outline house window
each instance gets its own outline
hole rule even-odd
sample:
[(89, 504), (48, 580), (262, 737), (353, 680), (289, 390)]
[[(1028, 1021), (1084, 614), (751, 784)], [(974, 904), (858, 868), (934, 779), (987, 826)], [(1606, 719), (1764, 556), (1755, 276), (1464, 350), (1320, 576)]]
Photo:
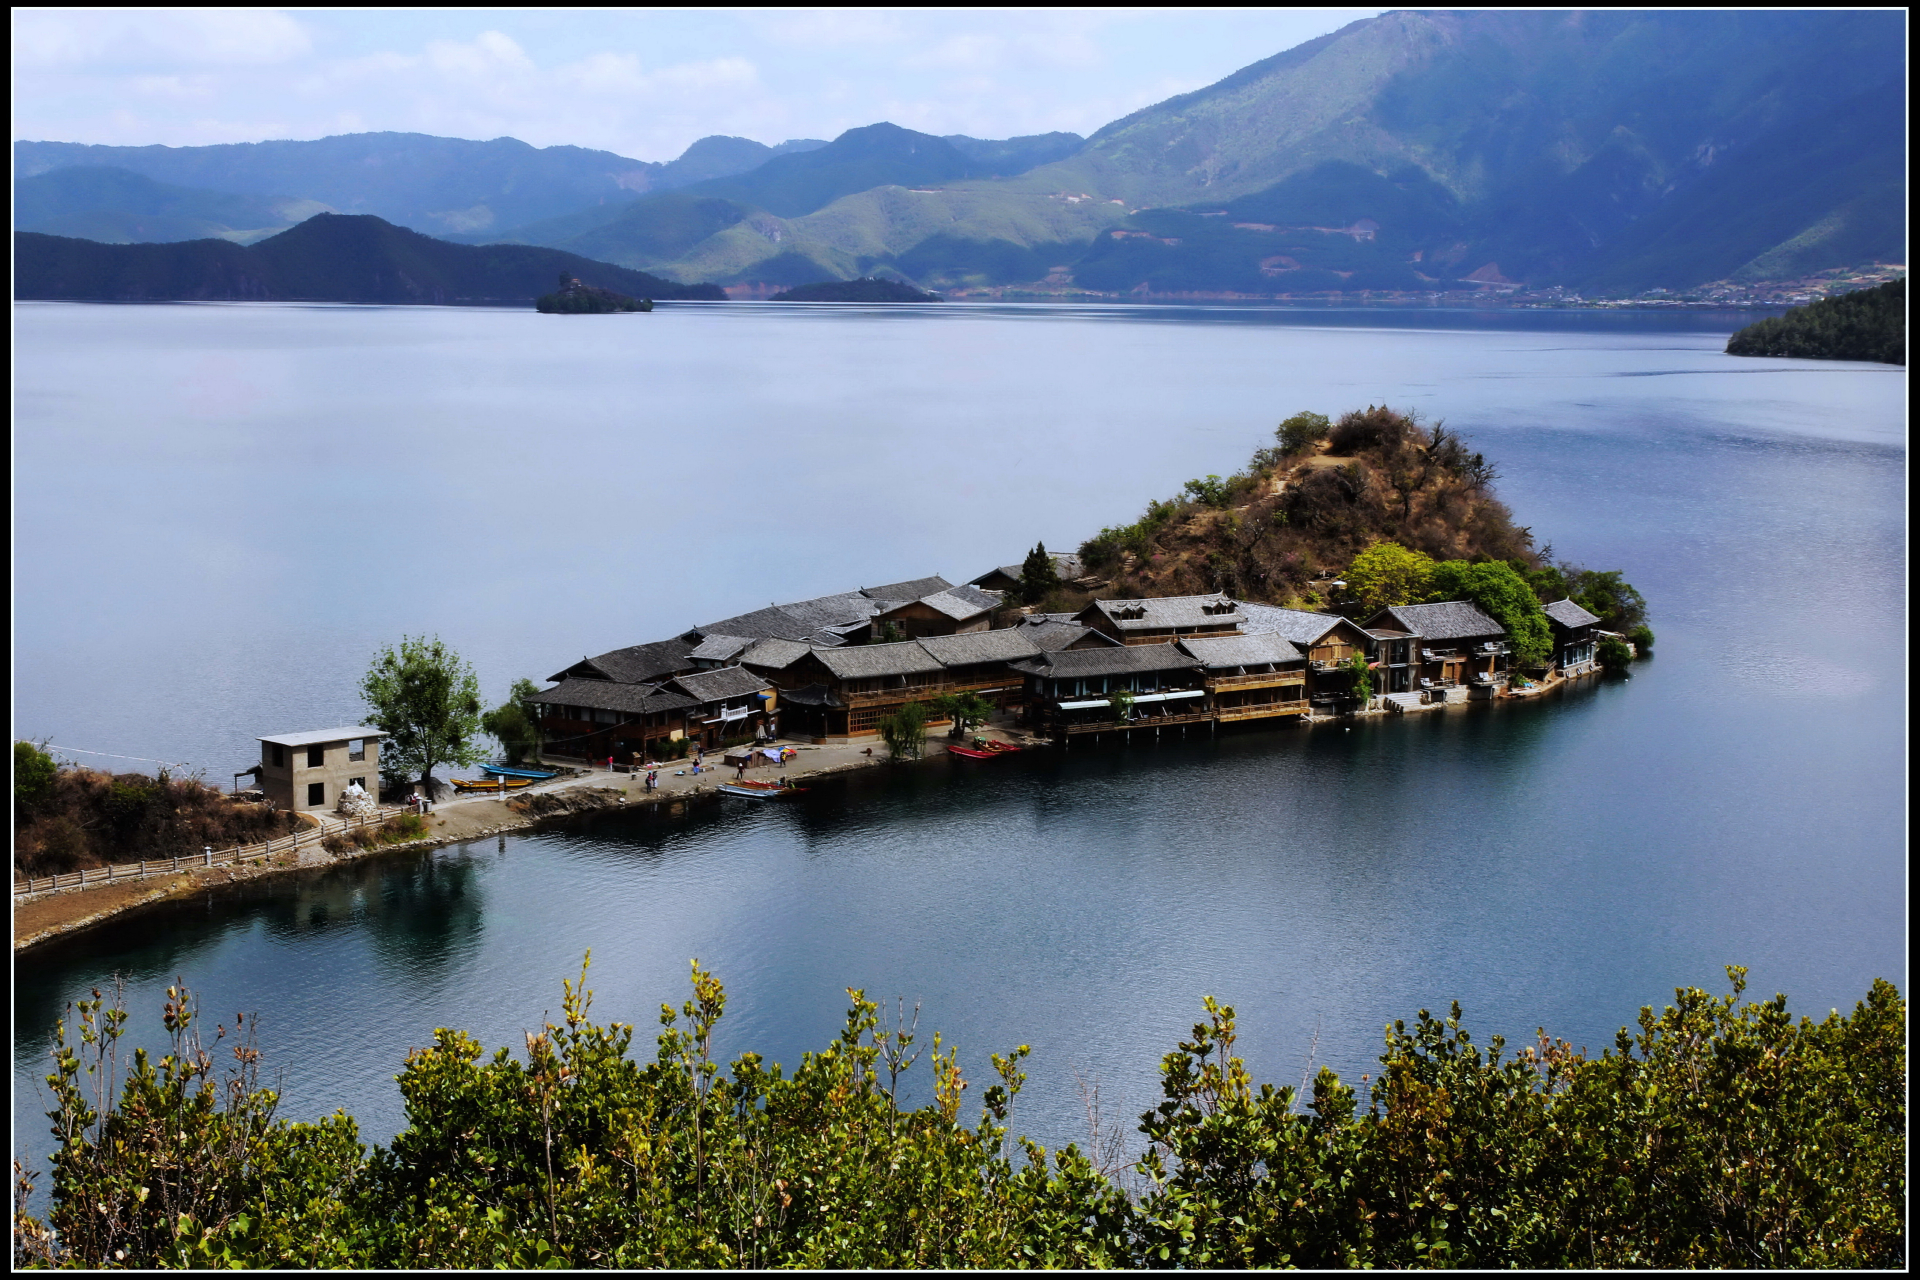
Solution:
[(285, 766), (285, 754), (284, 747), (279, 744), (270, 744), (270, 758), (272, 766), (277, 768)]
[(307, 759), (308, 767), (323, 767), (325, 763), (325, 745), (316, 745), (308, 748)]
[(348, 741), (348, 761), (353, 762), (362, 762), (366, 759), (364, 739), (356, 739)]
[(325, 802), (325, 783), (313, 783), (308, 785), (308, 796), (307, 803), (309, 807), (323, 806)]

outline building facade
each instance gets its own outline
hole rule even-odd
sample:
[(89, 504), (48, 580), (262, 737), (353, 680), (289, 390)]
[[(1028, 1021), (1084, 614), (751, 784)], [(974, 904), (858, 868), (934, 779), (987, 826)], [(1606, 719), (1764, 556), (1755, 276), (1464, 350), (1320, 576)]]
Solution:
[(387, 735), (369, 726), (348, 726), (307, 732), (262, 736), (259, 786), (273, 807), (292, 812), (328, 811), (335, 807), (343, 790), (357, 784), (370, 795), (379, 795), (379, 743)]

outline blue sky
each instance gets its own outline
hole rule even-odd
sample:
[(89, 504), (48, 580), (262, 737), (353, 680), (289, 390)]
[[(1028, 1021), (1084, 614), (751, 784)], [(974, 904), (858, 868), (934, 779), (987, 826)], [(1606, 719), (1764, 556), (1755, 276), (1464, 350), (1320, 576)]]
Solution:
[(1065, 129), (1084, 134), (1134, 109), (1213, 82), (1231, 71), (1381, 10), (1095, 10), (359, 11), (14, 9), (12, 13), (13, 126), (15, 139), (181, 146), (389, 130), (603, 148), (641, 160), (668, 160), (701, 135), (733, 134), (771, 143), (798, 137), (832, 138), (845, 129), (884, 120), (928, 132), (997, 137)]

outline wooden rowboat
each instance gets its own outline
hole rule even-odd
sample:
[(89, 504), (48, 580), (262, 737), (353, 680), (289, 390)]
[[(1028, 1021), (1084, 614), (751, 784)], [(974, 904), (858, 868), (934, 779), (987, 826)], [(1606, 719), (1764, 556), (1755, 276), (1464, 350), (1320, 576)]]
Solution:
[(1019, 747), (999, 742), (986, 742), (983, 746), (967, 747), (949, 745), (947, 749), (951, 754), (970, 759), (989, 759), (1019, 751)]
[(532, 779), (469, 780), (454, 778), (451, 784), (460, 792), (478, 792), (512, 790), (523, 788), (531, 785)]
[(784, 786), (777, 782), (755, 781), (743, 781), (725, 782), (718, 785), (717, 790), (724, 793), (759, 799), (770, 798), (807, 790), (804, 788), (790, 785)]

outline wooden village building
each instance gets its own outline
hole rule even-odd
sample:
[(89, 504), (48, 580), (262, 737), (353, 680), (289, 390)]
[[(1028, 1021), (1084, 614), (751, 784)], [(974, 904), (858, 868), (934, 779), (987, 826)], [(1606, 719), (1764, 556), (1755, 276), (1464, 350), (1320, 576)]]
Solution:
[(1544, 609), (1553, 640), (1552, 663), (1563, 676), (1569, 677), (1589, 674), (1597, 670), (1597, 629), (1601, 619), (1569, 599), (1548, 603)]
[(1307, 655), (1282, 635), (1270, 633), (1184, 640), (1179, 645), (1201, 665), (1209, 706), (1216, 720), (1223, 723), (1283, 716), (1308, 715), (1311, 706), (1306, 693)]
[[(1158, 643), (1048, 652), (1011, 665), (1026, 679), (1026, 722), (1037, 732), (1068, 741), (1076, 736), (1149, 727), (1159, 729), (1208, 721), (1212, 718), (1201, 662), (1173, 643)], [(1113, 700), (1118, 693), (1130, 696), (1126, 719), (1121, 719)]]
[(1407, 666), (1414, 684), (1407, 692), (1420, 692), (1430, 701), (1458, 701), (1470, 696), (1489, 697), (1507, 681), (1512, 647), (1504, 627), (1469, 601), (1445, 602), (1393, 606), (1380, 610), (1365, 622), (1367, 629), (1395, 633), (1407, 642), (1411, 656)]
[(1074, 621), (1130, 645), (1170, 643), (1184, 638), (1239, 634), (1245, 617), (1239, 602), (1221, 593), (1197, 596), (1096, 600), (1074, 617)]

